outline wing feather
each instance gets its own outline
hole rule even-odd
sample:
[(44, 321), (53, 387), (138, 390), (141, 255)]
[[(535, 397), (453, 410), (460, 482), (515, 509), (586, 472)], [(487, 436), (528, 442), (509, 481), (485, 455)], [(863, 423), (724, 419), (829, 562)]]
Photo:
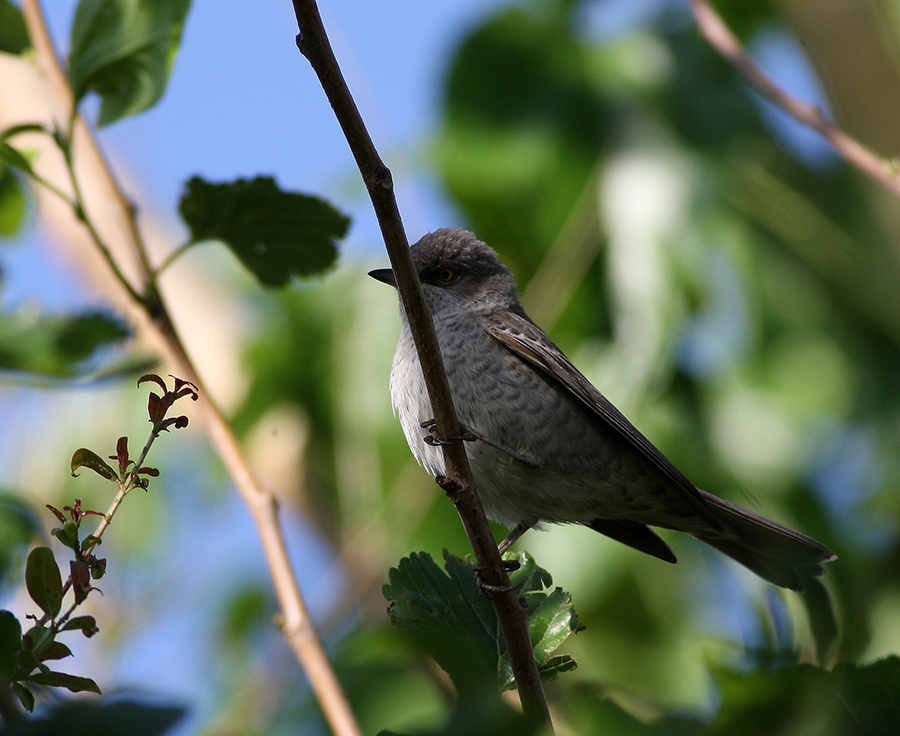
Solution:
[(582, 375), (555, 344), (532, 322), (525, 315), (505, 313), (502, 321), (495, 318), (486, 318), (485, 325), (488, 333), (521, 359), (538, 369), (569, 392), (589, 409), (600, 422), (614, 430), (664, 475), (679, 490), (697, 514), (715, 530), (723, 530), (723, 524), (709, 507), (698, 489), (599, 391)]

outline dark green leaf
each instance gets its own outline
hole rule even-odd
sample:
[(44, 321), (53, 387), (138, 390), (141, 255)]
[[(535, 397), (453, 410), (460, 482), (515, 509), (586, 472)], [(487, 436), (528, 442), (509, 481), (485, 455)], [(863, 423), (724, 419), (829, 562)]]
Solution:
[(57, 660), (72, 656), (72, 653), (68, 646), (61, 642), (53, 641), (46, 646), (41, 648), (38, 657), (39, 661), (53, 660)]
[(98, 124), (102, 126), (141, 112), (155, 104), (163, 95), (180, 41), (184, 21), (190, 5), (189, 0), (82, 0), (78, 6), (72, 28), (68, 72), (77, 104), (91, 90), (102, 98)]
[(77, 529), (71, 521), (66, 521), (63, 527), (54, 528), (51, 533), (55, 537), (63, 544), (73, 550), (79, 550), (79, 543)]
[(18, 55), (30, 47), (28, 35), (22, 12), (19, 8), (7, 0), (0, 0), (0, 52)]
[(33, 712), (35, 702), (34, 695), (25, 687), (17, 682), (13, 684), (13, 690), (23, 707), (28, 713)]
[(25, 580), (27, 590), (33, 601), (51, 618), (55, 618), (60, 610), (63, 592), (60, 573), (52, 551), (49, 547), (35, 547), (30, 553), (27, 559)]
[[(413, 554), (389, 572), (389, 582), (383, 589), (384, 596), (393, 602), (390, 611), (392, 622), (405, 630), (445, 668), (461, 690), (477, 687), (488, 678), (502, 689), (514, 686), (504, 642), (501, 636), (492, 603), (480, 595), (471, 564), (444, 551), (446, 573), (425, 553)], [(531, 612), (529, 627), (536, 658), (548, 679), (575, 666), (569, 657), (550, 657), (552, 653), (578, 626), (569, 595), (558, 589), (546, 594), (543, 589), (553, 583), (547, 571), (538, 567), (527, 553), (521, 552), (507, 557), (518, 560), (522, 566), (511, 577), (511, 582), (526, 600)]]
[(118, 476), (115, 470), (98, 455), (89, 449), (83, 448), (79, 448), (73, 455), (71, 461), (71, 473), (74, 478), (79, 475), (74, 471), (80, 467), (87, 467), (105, 478), (112, 481), (119, 481)]
[[(28, 652), (32, 651), (47, 633), (48, 629), (44, 626), (40, 625), (34, 625), (23, 635), (23, 645)], [(25, 664), (32, 666), (37, 666), (38, 660), (34, 660)]]
[(240, 179), (231, 183), (214, 184), (195, 177), (188, 182), (179, 207), (182, 218), (190, 229), (192, 241), (221, 240), (228, 246), (248, 269), (266, 286), (280, 287), (288, 283), (292, 276), (304, 277), (320, 273), (334, 264), (337, 256), (335, 241), (346, 235), (350, 220), (322, 199), (298, 193), (282, 191), (271, 177), (259, 177), (251, 181)]
[(89, 638), (96, 634), (99, 630), (96, 624), (94, 617), (86, 615), (70, 618), (62, 630), (81, 630), (84, 635)]
[(17, 666), (16, 656), (22, 646), (22, 636), (21, 625), (18, 620), (10, 611), (0, 609), (0, 687), (6, 687), (6, 683), (11, 681)]
[(92, 692), (97, 694), (101, 694), (99, 686), (90, 678), (81, 677), (59, 672), (49, 671), (38, 673), (28, 678), (28, 681), (38, 685), (53, 687), (62, 687), (67, 689), (72, 692)]

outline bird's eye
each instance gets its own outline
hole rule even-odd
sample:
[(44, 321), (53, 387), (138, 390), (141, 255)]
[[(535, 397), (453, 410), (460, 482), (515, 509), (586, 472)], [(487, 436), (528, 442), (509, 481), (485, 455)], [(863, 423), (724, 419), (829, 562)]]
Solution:
[(444, 283), (448, 283), (454, 278), (455, 274), (453, 270), (449, 268), (442, 268), (438, 273), (438, 277), (440, 281)]

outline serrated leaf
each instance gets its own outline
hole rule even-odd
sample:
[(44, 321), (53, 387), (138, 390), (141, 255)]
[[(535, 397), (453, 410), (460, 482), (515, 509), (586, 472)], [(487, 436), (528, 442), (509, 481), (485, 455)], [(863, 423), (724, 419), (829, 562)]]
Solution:
[(29, 553), (26, 564), (26, 573), (25, 578), (26, 588), (33, 601), (51, 618), (55, 618), (59, 614), (63, 594), (61, 576), (51, 548), (41, 546), (35, 548)]
[[(479, 593), (472, 564), (444, 551), (446, 573), (425, 553), (413, 554), (389, 572), (389, 583), (383, 587), (384, 596), (393, 602), (390, 611), (392, 623), (404, 628), (446, 669), (460, 689), (477, 686), (488, 673), (495, 685), (505, 689), (515, 687), (507, 655), (492, 603)], [(531, 615), (529, 630), (539, 668), (544, 668), (543, 676), (549, 678), (574, 667), (574, 661), (567, 657), (551, 658), (551, 654), (568, 636), (579, 628), (569, 595), (558, 588), (548, 593), (543, 590), (552, 584), (552, 578), (526, 552), (506, 556), (520, 562), (520, 568), (511, 575), (511, 581), (520, 595), (526, 599)]]
[(251, 181), (240, 179), (230, 183), (209, 183), (195, 176), (187, 184), (179, 206), (182, 218), (191, 231), (191, 241), (222, 240), (242, 262), (265, 286), (280, 287), (288, 283), (292, 276), (303, 277), (320, 273), (334, 264), (337, 256), (335, 241), (345, 236), (350, 220), (323, 199), (299, 193), (282, 191), (272, 177), (259, 177)]
[(92, 692), (98, 694), (102, 694), (98, 685), (92, 679), (49, 670), (48, 672), (41, 672), (31, 676), (27, 680), (35, 684), (52, 687), (62, 687), (67, 689), (72, 692)]
[(22, 647), (22, 636), (21, 625), (17, 618), (9, 611), (0, 609), (0, 687), (5, 687), (5, 683), (11, 682), (17, 666), (17, 654)]
[(98, 124), (102, 126), (141, 112), (155, 104), (163, 95), (180, 41), (184, 21), (190, 5), (190, 0), (82, 0), (78, 5), (72, 27), (68, 73), (77, 104), (90, 91), (97, 93), (102, 99)]
[(85, 467), (95, 472), (105, 478), (112, 481), (118, 481), (119, 479), (115, 470), (98, 455), (92, 451), (86, 448), (79, 448), (73, 455), (71, 461), (71, 473), (73, 477), (78, 477), (76, 470), (81, 467)]

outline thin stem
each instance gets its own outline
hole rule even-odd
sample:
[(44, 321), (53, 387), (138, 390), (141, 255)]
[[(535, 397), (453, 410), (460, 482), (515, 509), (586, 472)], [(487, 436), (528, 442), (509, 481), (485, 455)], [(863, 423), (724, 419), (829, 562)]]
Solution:
[(198, 244), (198, 241), (191, 240), (176, 248), (168, 254), (151, 275), (151, 282), (157, 285), (160, 277), (166, 269), (170, 267), (178, 258)]
[[(395, 276), (400, 297), (410, 325), (431, 403), (437, 431), (442, 437), (460, 436), (462, 432), (451, 396), (432, 321), (412, 260), (402, 222), (394, 195), (391, 174), (377, 153), (331, 49), (315, 0), (292, 0), (299, 29), (298, 46), (316, 73), (346, 138), (371, 198)], [(499, 624), (506, 643), (524, 711), (529, 716), (549, 724), (550, 717), (528, 632), (528, 615), (511, 586), (475, 488), (465, 449), (461, 443), (443, 444), (446, 477), (437, 479), (453, 501), (465, 528), (486, 583), (506, 592), (497, 595), (493, 601)]]
[(844, 132), (826, 118), (822, 111), (817, 107), (799, 100), (780, 88), (751, 58), (723, 19), (707, 0), (690, 0), (699, 31), (715, 50), (733, 65), (749, 84), (801, 123), (815, 130), (825, 138), (846, 161), (896, 195), (900, 197), (900, 174), (896, 167)]

